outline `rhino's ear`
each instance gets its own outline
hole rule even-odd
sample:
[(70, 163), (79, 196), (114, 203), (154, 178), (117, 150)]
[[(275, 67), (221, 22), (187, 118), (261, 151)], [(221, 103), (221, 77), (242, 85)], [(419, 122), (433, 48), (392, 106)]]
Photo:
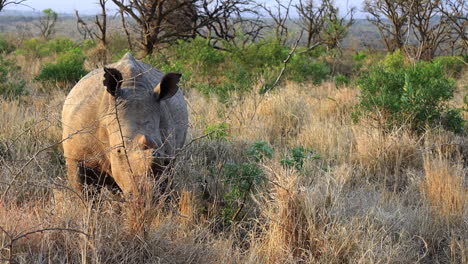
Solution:
[(158, 100), (163, 100), (167, 99), (171, 97), (177, 92), (178, 88), (177, 83), (179, 82), (182, 75), (179, 73), (166, 73), (168, 74), (164, 75), (161, 81), (156, 87), (154, 91), (156, 96)]
[(122, 84), (122, 80), (123, 80), (121, 72), (114, 68), (108, 68), (104, 67), (104, 79), (103, 84), (106, 88), (106, 89), (111, 95), (115, 96), (120, 88)]

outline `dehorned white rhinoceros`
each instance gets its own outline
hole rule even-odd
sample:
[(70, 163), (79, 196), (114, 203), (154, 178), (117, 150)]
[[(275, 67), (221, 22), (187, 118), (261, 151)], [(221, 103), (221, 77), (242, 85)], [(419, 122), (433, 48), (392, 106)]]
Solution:
[(100, 186), (107, 184), (117, 185), (126, 195), (138, 193), (140, 183), (155, 172), (161, 171), (174, 157), (176, 153), (184, 144), (188, 125), (187, 107), (182, 92), (177, 85), (181, 75), (177, 73), (165, 74), (138, 60), (127, 53), (120, 61), (89, 73), (71, 90), (65, 101), (62, 114), (64, 155), (66, 160), (68, 179), (71, 185), (76, 191), (81, 192), (84, 184), (96, 184)]

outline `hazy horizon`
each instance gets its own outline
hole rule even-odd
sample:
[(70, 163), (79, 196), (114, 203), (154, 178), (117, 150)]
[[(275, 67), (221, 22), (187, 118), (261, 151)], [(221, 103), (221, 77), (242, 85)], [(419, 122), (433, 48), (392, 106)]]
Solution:
[[(26, 5), (9, 5), (3, 10), (11, 10), (30, 11), (39, 12), (47, 8), (50, 8), (59, 13), (72, 13), (77, 10), (84, 14), (95, 14), (100, 11), (100, 7), (97, 0), (30, 0), (23, 3)], [(342, 0), (338, 0), (334, 2), (336, 2), (340, 8), (341, 12), (345, 12), (349, 6), (349, 8), (354, 6), (358, 9), (357, 17), (361, 17), (364, 15), (360, 11), (362, 8), (362, 0), (352, 1)], [(107, 10), (116, 10), (116, 6), (109, 0), (107, 4)], [(263, 1), (256, 1), (262, 3), (272, 4), (275, 2), (271, 0), (267, 0)], [(295, 15), (294, 10), (291, 14)], [(296, 0), (292, 1), (295, 2), (299, 2)]]

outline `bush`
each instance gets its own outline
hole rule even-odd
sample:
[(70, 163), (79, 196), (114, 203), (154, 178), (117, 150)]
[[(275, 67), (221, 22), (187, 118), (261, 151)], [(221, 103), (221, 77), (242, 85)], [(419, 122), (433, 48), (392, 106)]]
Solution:
[(372, 68), (361, 77), (358, 81), (358, 85), (362, 91), (359, 112), (357, 112), (357, 117), (365, 113), (374, 113), (384, 122), (387, 130), (406, 124), (410, 125), (412, 129), (418, 132), (422, 132), (428, 125), (431, 126), (442, 124), (446, 128), (459, 133), (463, 128), (463, 122), (457, 110), (450, 107), (447, 103), (453, 96), (455, 88), (455, 83), (453, 79), (445, 77), (443, 67), (438, 63), (419, 62), (414, 66), (405, 66), (399, 52), (393, 54), (389, 54), (382, 63)]
[(17, 98), (25, 93), (25, 86), (26, 82), (21, 79), (20, 67), (16, 65), (13, 61), (5, 59), (0, 53), (0, 96), (6, 99), (12, 100)]
[(247, 69), (260, 74), (272, 67), (276, 67), (282, 64), (287, 57), (289, 52), (289, 48), (281, 44), (277, 41), (266, 41), (268, 40), (252, 44), (242, 49), (238, 48), (232, 51), (231, 58), (234, 63), (238, 63)]
[(227, 141), (229, 136), (229, 124), (228, 124), (224, 122), (218, 124), (212, 125), (210, 125), (205, 129), (204, 134), (208, 135), (208, 139), (214, 140)]
[(434, 64), (439, 64), (444, 70), (447, 75), (448, 76), (452, 77), (456, 77), (460, 76), (464, 66), (464, 58), (459, 56), (460, 57), (452, 56), (443, 56), (439, 57), (436, 57), (433, 61)]
[(24, 55), (29, 57), (33, 57), (40, 58), (63, 53), (80, 46), (72, 40), (67, 38), (57, 38), (49, 41), (45, 41), (41, 39), (35, 38), (31, 38), (33, 39), (26, 40), (21, 47), (21, 48), (16, 51), (17, 54)]
[(14, 51), (15, 50), (15, 46), (6, 40), (2, 38), (0, 38), (0, 54), (8, 54)]
[(264, 174), (258, 163), (272, 158), (274, 152), (270, 145), (264, 141), (258, 141), (251, 145), (247, 151), (248, 156), (250, 161), (239, 164), (226, 164), (224, 168), (224, 172), (223, 176), (225, 181), (229, 187), (229, 191), (224, 196), (225, 207), (221, 209), (221, 214), (227, 223), (230, 223), (235, 217), (236, 212), (240, 212), (239, 210), (244, 206), (250, 193), (255, 192), (255, 191), (264, 178)]
[(328, 77), (330, 73), (330, 69), (328, 65), (324, 62), (315, 59), (306, 55), (295, 55), (291, 60), (290, 64), (287, 65), (288, 73), (287, 77), (292, 80), (298, 82), (311, 81), (315, 84), (319, 84)]
[(353, 58), (354, 66), (353, 64), (354, 70), (355, 72), (359, 72), (362, 68), (367, 57), (367, 54), (363, 52), (357, 52), (354, 56), (353, 54)]
[(52, 81), (57, 82), (62, 82), (73, 83), (79, 81), (87, 72), (83, 66), (85, 58), (81, 49), (75, 48), (63, 54), (57, 58), (57, 63), (54, 64), (50, 63), (46, 64), (41, 70), (40, 74), (35, 79), (44, 82), (48, 82)]
[(336, 87), (341, 87), (346, 86), (350, 84), (350, 82), (349, 78), (344, 75), (340, 74), (339, 74), (335, 76), (334, 79)]
[(396, 52), (390, 53), (384, 58), (384, 59), (382, 63), (383, 69), (389, 72), (397, 72), (403, 68), (405, 67), (405, 58), (401, 51), (399, 50), (394, 51)]
[(174, 50), (176, 54), (178, 60), (186, 64), (199, 69), (203, 73), (213, 74), (213, 69), (216, 69), (218, 65), (224, 61), (225, 57), (224, 53), (221, 51), (212, 47), (207, 41), (208, 40), (198, 37), (189, 42), (187, 41), (179, 41), (177, 45), (174, 46)]
[(311, 150), (308, 150), (302, 147), (295, 147), (290, 150), (290, 154), (284, 157), (280, 162), (284, 167), (290, 168), (294, 167), (298, 171), (302, 170), (304, 163), (305, 159), (315, 159), (313, 160), (321, 159), (320, 155), (315, 153)]

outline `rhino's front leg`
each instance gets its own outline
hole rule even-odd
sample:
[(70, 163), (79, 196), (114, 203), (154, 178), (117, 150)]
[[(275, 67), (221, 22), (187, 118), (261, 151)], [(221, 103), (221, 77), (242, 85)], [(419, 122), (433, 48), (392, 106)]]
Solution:
[(67, 157), (66, 161), (67, 171), (67, 177), (70, 184), (74, 191), (78, 193), (79, 194), (81, 194), (82, 188), (82, 181), (79, 169), (78, 161), (77, 161), (73, 159), (68, 159)]

